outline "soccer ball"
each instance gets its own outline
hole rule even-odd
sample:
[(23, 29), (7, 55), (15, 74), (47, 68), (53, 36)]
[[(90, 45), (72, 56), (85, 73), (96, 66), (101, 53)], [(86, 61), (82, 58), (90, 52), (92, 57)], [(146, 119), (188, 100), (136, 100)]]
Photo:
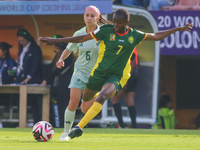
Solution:
[(37, 123), (33, 126), (32, 132), (34, 139), (40, 142), (44, 142), (48, 141), (52, 139), (54, 135), (54, 130), (51, 124), (45, 121), (41, 121)]

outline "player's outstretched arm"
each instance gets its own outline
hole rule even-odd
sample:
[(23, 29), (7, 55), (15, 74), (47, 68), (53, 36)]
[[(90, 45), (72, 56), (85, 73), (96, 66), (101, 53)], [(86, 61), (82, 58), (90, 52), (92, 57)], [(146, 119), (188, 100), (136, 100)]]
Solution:
[(39, 40), (45, 44), (43, 45), (52, 45), (58, 43), (66, 42), (69, 43), (69, 42), (74, 43), (80, 43), (93, 39), (91, 35), (90, 34), (90, 33), (87, 34), (79, 36), (70, 37), (62, 38), (58, 38), (44, 37), (40, 37)]
[(173, 28), (168, 30), (165, 30), (154, 33), (148, 33), (146, 38), (144, 39), (147, 40), (154, 40), (156, 41), (161, 40), (167, 37), (177, 31), (191, 31), (191, 30), (193, 26), (193, 24), (187, 23), (185, 26)]

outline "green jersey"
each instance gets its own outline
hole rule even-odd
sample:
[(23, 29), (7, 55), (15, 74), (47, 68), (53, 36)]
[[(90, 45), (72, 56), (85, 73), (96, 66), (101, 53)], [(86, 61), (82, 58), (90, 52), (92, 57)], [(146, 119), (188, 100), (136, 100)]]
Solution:
[[(101, 78), (106, 78), (106, 77), (114, 75), (120, 78), (122, 78), (121, 79), (120, 83), (123, 87), (125, 83), (130, 76), (130, 72), (131, 68), (130, 63), (130, 59), (132, 55), (134, 49), (136, 45), (140, 43), (146, 36), (147, 34), (127, 26), (127, 31), (123, 34), (118, 33), (114, 30), (114, 26), (110, 24), (102, 26), (100, 28), (90, 33), (91, 35), (96, 41), (101, 40), (100, 43), (99, 52), (99, 56), (95, 65), (91, 73), (91, 76), (97, 76)], [(122, 79), (124, 78), (125, 80)]]
[(155, 126), (154, 125), (154, 129), (158, 129), (158, 125), (162, 126), (163, 129), (174, 129), (176, 124), (177, 124), (177, 121), (175, 117), (174, 111), (168, 108), (160, 108), (158, 111), (158, 120)]
[[(100, 42), (98, 40), (97, 42), (93, 39), (82, 43), (69, 43), (67, 47), (67, 51), (73, 51), (71, 52), (76, 53), (78, 49), (79, 50), (78, 55), (78, 57), (75, 63), (74, 75), (78, 78), (85, 82), (87, 82), (87, 81), (92, 69), (94, 66), (96, 62), (98, 57), (99, 45)], [(83, 28), (75, 32), (73, 36), (77, 36), (86, 34), (86, 27), (83, 27)], [(98, 27), (99, 29), (99, 26)]]

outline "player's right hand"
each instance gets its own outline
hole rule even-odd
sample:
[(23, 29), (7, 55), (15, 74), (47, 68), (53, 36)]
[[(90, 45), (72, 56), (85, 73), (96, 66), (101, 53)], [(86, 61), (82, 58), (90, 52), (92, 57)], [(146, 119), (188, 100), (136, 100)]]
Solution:
[(57, 68), (61, 68), (65, 66), (63, 65), (65, 65), (63, 60), (59, 60), (56, 64)]
[(193, 27), (193, 23), (189, 23), (189, 22), (184, 26), (179, 28), (181, 29), (178, 31), (191, 31)]
[(39, 40), (45, 44), (43, 45), (51, 45), (56, 44), (56, 39), (55, 38), (47, 37), (40, 37)]

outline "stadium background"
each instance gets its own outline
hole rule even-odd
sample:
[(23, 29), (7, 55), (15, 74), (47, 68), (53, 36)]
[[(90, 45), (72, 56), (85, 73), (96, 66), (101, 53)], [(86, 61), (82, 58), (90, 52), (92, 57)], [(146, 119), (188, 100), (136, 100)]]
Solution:
[[(161, 30), (181, 25), (186, 23), (189, 21), (194, 23), (194, 28), (190, 34), (182, 33), (180, 35), (174, 34), (168, 38), (160, 42), (159, 69), (159, 74), (158, 72), (159, 79), (157, 93), (159, 97), (164, 92), (170, 95), (173, 101), (173, 108), (175, 111), (176, 116), (178, 120), (178, 128), (191, 129), (195, 129), (195, 119), (200, 111), (199, 99), (200, 95), (198, 91), (200, 83), (199, 74), (200, 74), (199, 57), (200, 53), (199, 48), (199, 40), (200, 42), (199, 33), (200, 24), (199, 15), (199, 11), (189, 10), (159, 10), (150, 12), (154, 17), (157, 23), (158, 29)], [(64, 12), (55, 10), (52, 12), (48, 11), (40, 12), (40, 14), (31, 14), (31, 10), (25, 14), (20, 14), (20, 7), (15, 6), (13, 10), (9, 10), (8, 4), (12, 6), (19, 2), (5, 2), (7, 9), (2, 10), (2, 3), (0, 3), (0, 13), (1, 11), (0, 20), (0, 41), (3, 41), (14, 44), (10, 51), (13, 58), (17, 59), (18, 46), (16, 34), (17, 30), (23, 27), (27, 29), (37, 40), (39, 36), (52, 36), (55, 34), (61, 34), (64, 36), (70, 36), (78, 29), (84, 26), (83, 17), (82, 15), (85, 5), (80, 5), (81, 7), (77, 9), (78, 11), (72, 11)], [(52, 59), (54, 55), (53, 47), (49, 46), (45, 46), (37, 41), (40, 45), (43, 52), (43, 57), (44, 63), (49, 63)], [(147, 50), (152, 48), (143, 43), (145, 47), (140, 47), (141, 51), (144, 51), (138, 53), (141, 61), (145, 61), (147, 59), (155, 59), (153, 55)], [(35, 13), (40, 2), (35, 1), (34, 3), (26, 2), (20, 3), (20, 6), (23, 5), (33, 4), (32, 11)], [(142, 24), (136, 24), (133, 25), (140, 30), (145, 31), (145, 29), (150, 24), (146, 24), (146, 27)], [(111, 14), (112, 10), (103, 9), (101, 5), (100, 9), (101, 13), (107, 14)], [(70, 2), (59, 1), (59, 3), (65, 4), (74, 3)], [(92, 4), (93, 6), (101, 1), (93, 1)], [(91, 2), (83, 1), (84, 3), (91, 4)], [(149, 56), (147, 57), (141, 57), (140, 55)], [(59, 14), (53, 15), (56, 11)], [(179, 20), (179, 23), (174, 21)]]

